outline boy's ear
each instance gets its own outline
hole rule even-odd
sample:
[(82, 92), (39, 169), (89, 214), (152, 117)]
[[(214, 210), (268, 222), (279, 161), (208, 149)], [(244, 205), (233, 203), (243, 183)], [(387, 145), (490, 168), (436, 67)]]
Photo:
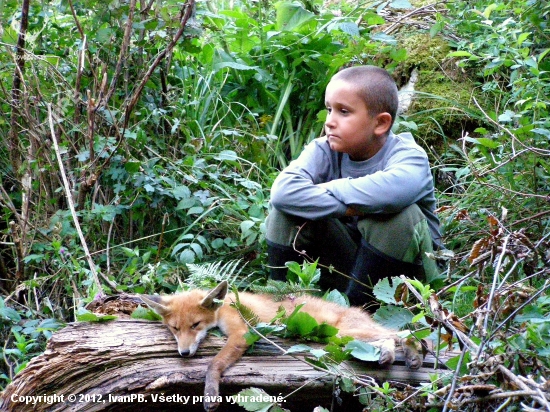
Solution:
[(227, 281), (223, 281), (209, 292), (207, 296), (201, 301), (200, 305), (205, 308), (211, 310), (215, 310), (222, 306), (228, 290), (228, 285)]
[(379, 113), (376, 117), (376, 126), (374, 131), (376, 135), (380, 136), (384, 135), (388, 133), (391, 127), (392, 123), (392, 117), (389, 113), (385, 112), (381, 113)]
[(163, 317), (169, 314), (170, 311), (165, 300), (162, 296), (154, 295), (140, 295), (141, 300), (161, 316)]

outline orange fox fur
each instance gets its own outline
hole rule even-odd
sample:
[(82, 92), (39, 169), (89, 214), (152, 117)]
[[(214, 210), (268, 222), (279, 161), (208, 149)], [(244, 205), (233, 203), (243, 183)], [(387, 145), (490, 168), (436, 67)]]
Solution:
[[(206, 372), (204, 408), (208, 411), (213, 411), (218, 407), (219, 381), (224, 371), (241, 357), (248, 347), (243, 335), (248, 331), (248, 327), (236, 309), (229, 304), (236, 299), (233, 294), (228, 294), (228, 284), (224, 281), (210, 291), (193, 290), (170, 296), (142, 295), (142, 300), (163, 317), (164, 322), (176, 338), (178, 350), (181, 356), (194, 356), (200, 343), (210, 329), (218, 326), (227, 337), (227, 343), (213, 359)], [(240, 303), (247, 307), (258, 316), (260, 322), (268, 322), (273, 319), (281, 306), (285, 308), (287, 313), (291, 313), (298, 304), (306, 302), (302, 310), (314, 317), (319, 324), (324, 322), (338, 328), (340, 336), (349, 336), (372, 344), (380, 348), (380, 364), (392, 364), (395, 358), (395, 342), (401, 341), (396, 332), (385, 328), (375, 322), (368, 314), (358, 307), (346, 308), (334, 303), (310, 296), (303, 296), (279, 302), (266, 295), (239, 292)], [(422, 360), (417, 351), (411, 346), (403, 345), (407, 364), (412, 370), (421, 366)]]

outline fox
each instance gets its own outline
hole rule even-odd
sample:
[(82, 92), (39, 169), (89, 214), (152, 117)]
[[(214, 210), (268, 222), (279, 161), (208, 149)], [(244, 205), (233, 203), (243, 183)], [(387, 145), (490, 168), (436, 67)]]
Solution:
[[(244, 336), (250, 328), (235, 307), (231, 306), (231, 302), (236, 302), (236, 296), (232, 293), (228, 293), (228, 281), (223, 281), (211, 290), (194, 289), (173, 295), (140, 295), (141, 300), (161, 316), (163, 322), (174, 336), (177, 344), (177, 350), (182, 357), (192, 357), (211, 328), (218, 327), (227, 338), (225, 345), (213, 358), (207, 369), (205, 381), (204, 400), (203, 404), (205, 411), (211, 412), (219, 407), (219, 383), (224, 371), (241, 358), (249, 346)], [(309, 295), (289, 297), (282, 301), (276, 301), (269, 295), (246, 292), (238, 292), (239, 302), (254, 312), (260, 322), (270, 322), (283, 306), (287, 313), (292, 313), (297, 305), (305, 303), (303, 310), (312, 316), (319, 324), (326, 323), (338, 329), (340, 336), (348, 336), (372, 344), (380, 349), (379, 363), (387, 365), (394, 363), (396, 343), (402, 345), (408, 369), (417, 369), (422, 365), (423, 359), (414, 344), (400, 338), (397, 331), (386, 328), (374, 321), (369, 314), (359, 307), (347, 307)]]

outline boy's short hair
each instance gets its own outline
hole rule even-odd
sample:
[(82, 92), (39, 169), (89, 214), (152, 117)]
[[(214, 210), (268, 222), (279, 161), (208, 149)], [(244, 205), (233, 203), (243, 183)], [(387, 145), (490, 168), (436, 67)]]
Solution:
[(365, 102), (369, 113), (373, 116), (386, 112), (390, 114), (392, 118), (392, 125), (395, 120), (399, 103), (397, 86), (394, 80), (386, 70), (375, 66), (367, 65), (355, 66), (346, 68), (336, 73), (331, 80), (342, 80), (353, 84), (358, 87), (358, 92)]

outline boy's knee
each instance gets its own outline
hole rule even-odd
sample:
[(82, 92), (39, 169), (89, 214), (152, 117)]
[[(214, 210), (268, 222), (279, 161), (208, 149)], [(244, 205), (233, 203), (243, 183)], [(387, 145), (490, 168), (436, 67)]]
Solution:
[(408, 262), (414, 262), (418, 255), (422, 250), (425, 243), (423, 238), (427, 236), (431, 239), (425, 216), (417, 205), (413, 204), (399, 213), (390, 215), (371, 215), (359, 221), (358, 226), (363, 238), (371, 245), (378, 250), (395, 259)]
[(275, 244), (287, 246), (291, 246), (298, 232), (298, 229), (301, 223), (300, 219), (282, 212), (274, 208), (271, 208), (266, 219), (266, 239)]

